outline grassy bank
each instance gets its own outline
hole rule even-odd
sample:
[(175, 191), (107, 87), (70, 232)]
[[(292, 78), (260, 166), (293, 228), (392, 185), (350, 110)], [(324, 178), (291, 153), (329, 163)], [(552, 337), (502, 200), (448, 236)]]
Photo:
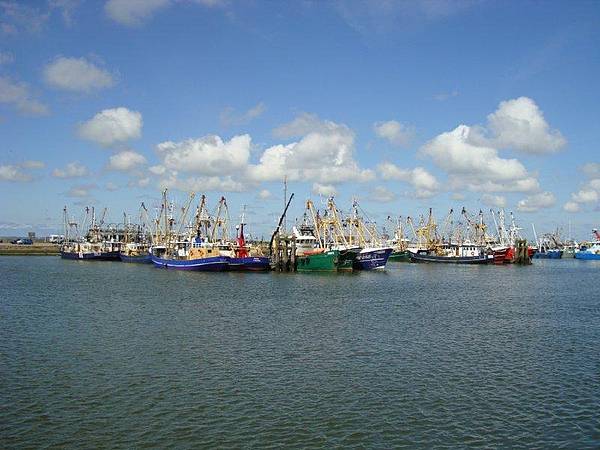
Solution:
[(41, 256), (52, 256), (59, 255), (59, 246), (54, 244), (44, 243), (35, 243), (32, 245), (21, 245), (2, 243), (0, 245), (0, 255), (13, 255), (18, 256), (18, 255)]

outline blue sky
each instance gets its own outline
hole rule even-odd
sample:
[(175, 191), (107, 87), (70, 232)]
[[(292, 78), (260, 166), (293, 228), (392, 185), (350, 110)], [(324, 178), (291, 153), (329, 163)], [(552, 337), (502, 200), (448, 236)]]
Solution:
[(77, 217), (85, 205), (108, 206), (111, 221), (119, 221), (124, 210), (135, 215), (141, 201), (154, 207), (162, 187), (169, 187), (174, 198), (183, 200), (188, 190), (206, 194), (215, 206), (221, 194), (227, 197), (233, 217), (247, 204), (250, 229), (265, 236), (272, 228), (282, 205), (282, 179), (285, 174), (296, 197), (291, 215), (300, 216), (307, 197), (316, 201), (335, 193), (338, 204), (346, 209), (354, 195), (372, 218), (382, 224), (388, 215), (418, 216), (432, 206), (440, 222), (450, 208), (475, 211), (501, 207), (514, 212), (527, 233), (532, 222), (543, 232), (571, 223), (576, 237), (587, 238), (591, 228), (600, 226), (600, 159), (598, 150), (600, 107), (600, 4), (596, 2), (449, 2), (438, 0), (405, 3), (382, 1), (277, 2), (208, 0), (0, 1), (0, 9), (0, 235), (14, 235), (33, 230), (43, 235), (59, 227), (64, 204)]

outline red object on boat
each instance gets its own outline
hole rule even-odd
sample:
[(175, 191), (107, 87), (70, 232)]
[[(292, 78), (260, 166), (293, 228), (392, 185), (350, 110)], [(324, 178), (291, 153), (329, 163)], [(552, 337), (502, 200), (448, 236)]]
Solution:
[(243, 232), (244, 223), (240, 224), (240, 231), (238, 236), (236, 240), (237, 244), (236, 248), (235, 249), (235, 256), (238, 258), (242, 258), (249, 257), (249, 253), (247, 248), (245, 244), (245, 240)]

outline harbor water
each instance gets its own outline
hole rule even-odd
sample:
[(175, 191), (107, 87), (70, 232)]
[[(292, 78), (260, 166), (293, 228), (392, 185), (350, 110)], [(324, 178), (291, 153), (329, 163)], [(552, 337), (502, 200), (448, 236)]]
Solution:
[(177, 272), (136, 264), (67, 261), (54, 257), (0, 257), (1, 288), (0, 293), (0, 447), (5, 448), (165, 448), (457, 448), (468, 447), (509, 448), (600, 448), (600, 261), (538, 260), (531, 266), (465, 266), (389, 263), (386, 271), (337, 274), (222, 273)]

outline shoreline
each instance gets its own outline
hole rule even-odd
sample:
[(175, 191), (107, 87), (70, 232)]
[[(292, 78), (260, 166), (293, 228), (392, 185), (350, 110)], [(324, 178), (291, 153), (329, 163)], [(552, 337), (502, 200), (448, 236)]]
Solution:
[(60, 248), (57, 244), (39, 243), (35, 243), (32, 245), (22, 245), (2, 243), (0, 245), (0, 256), (60, 256)]

